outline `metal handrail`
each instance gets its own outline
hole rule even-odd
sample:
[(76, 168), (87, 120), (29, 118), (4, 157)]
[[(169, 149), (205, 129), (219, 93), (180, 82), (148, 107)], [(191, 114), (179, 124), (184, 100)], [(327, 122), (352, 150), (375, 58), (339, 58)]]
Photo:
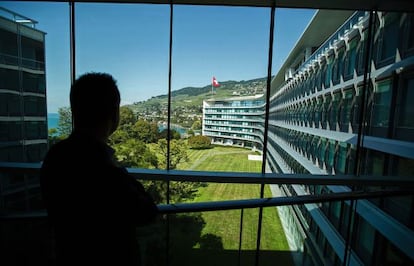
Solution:
[[(163, 170), (155, 169), (127, 168), (128, 172), (137, 179), (142, 180), (171, 181), (201, 182), (222, 183), (264, 184), (293, 184), (316, 185), (331, 185), (354, 186), (362, 186), (399, 187), (407, 189), (414, 189), (414, 178), (411, 176), (374, 176), (336, 175), (322, 175), (300, 174), (260, 173), (230, 172), (185, 171), (181, 170)], [(24, 163), (0, 162), (0, 172), (28, 174), (35, 174), (39, 172), (42, 163)]]
[[(315, 195), (302, 195), (286, 197), (259, 198), (249, 199), (233, 200), (217, 201), (190, 203), (160, 204), (158, 206), (159, 214), (172, 214), (197, 212), (216, 211), (253, 208), (285, 206), (327, 202), (365, 199), (383, 197), (410, 195), (414, 194), (414, 190), (407, 189), (401, 190), (389, 189), (387, 190), (380, 190), (368, 192), (364, 191), (341, 192), (337, 193), (330, 193)], [(15, 213), (0, 215), (0, 221), (9, 220), (32, 219), (42, 219), (47, 217), (47, 213), (44, 209), (38, 211)]]

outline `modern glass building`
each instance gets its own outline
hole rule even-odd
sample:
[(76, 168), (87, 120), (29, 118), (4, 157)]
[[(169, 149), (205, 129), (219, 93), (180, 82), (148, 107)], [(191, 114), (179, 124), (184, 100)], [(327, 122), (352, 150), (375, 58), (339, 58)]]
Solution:
[[(40, 162), (47, 150), (46, 82), (45, 71), (45, 33), (35, 28), (36, 21), (0, 7), (0, 161), (7, 162)], [(30, 208), (39, 201), (38, 180), (35, 176), (25, 175), (12, 175), (0, 173), (0, 180), (1, 193), (0, 200), (0, 206), (9, 209), (26, 209)]]
[[(199, 265), (211, 265), (210, 258), (216, 259), (216, 265), (279, 265), (282, 257), (293, 257), (296, 265), (414, 265), (414, 108), (411, 102), (414, 98), (414, 12), (411, 0), (349, 0), (279, 1), (256, 0), (230, 1), (222, 0), (136, 1), (114, 1), (113, 6), (122, 6), (129, 12), (110, 12), (105, 21), (96, 19), (97, 35), (79, 33), (88, 28), (92, 11), (103, 12), (102, 7), (111, 8), (107, 2), (77, 1), (51, 3), (62, 7), (60, 17), (67, 18), (67, 24), (58, 30), (67, 33), (59, 48), (66, 47), (65, 53), (72, 80), (79, 74), (75, 69), (85, 69), (85, 60), (99, 37), (105, 40), (114, 32), (127, 28), (107, 26), (124, 15), (137, 19), (136, 12), (151, 6), (150, 12), (153, 17), (132, 26), (150, 28), (153, 36), (161, 35), (152, 45), (163, 43), (162, 50), (141, 51), (126, 55), (139, 59), (145, 53), (154, 52), (153, 60), (163, 61), (165, 67), (156, 74), (167, 76), (166, 93), (171, 97), (174, 75), (180, 76), (180, 58), (194, 56), (203, 60), (202, 52), (210, 48), (225, 49), (217, 41), (194, 47), (203, 51), (195, 54), (180, 48), (180, 27), (192, 26), (197, 16), (186, 16), (195, 5), (202, 10), (190, 15), (206, 13), (210, 15), (213, 8), (224, 16), (233, 8), (239, 11), (250, 21), (249, 12), (260, 10), (268, 15), (269, 23), (254, 25), (265, 28), (270, 38), (245, 40), (239, 42), (260, 42), (268, 49), (262, 63), (268, 68), (265, 95), (204, 100), (203, 105), (203, 135), (210, 136), (215, 144), (254, 148), (262, 152), (261, 173), (189, 171), (165, 169), (127, 169), (135, 178), (162, 183), (167, 200), (158, 206), (164, 218), (161, 225), (137, 237), (160, 236), (156, 241), (140, 246), (143, 259), (159, 259), (163, 263), (145, 265)], [(1, 263), (5, 265), (55, 265), (53, 238), (44, 210), (32, 211), (39, 205), (37, 175), (42, 157), (47, 148), (44, 33), (34, 28), (35, 21), (0, 8), (0, 43), (0, 237)], [(255, 186), (254, 197), (198, 202), (170, 204), (170, 185), (174, 182), (199, 182)], [(293, 26), (285, 23), (282, 10), (315, 11), (312, 19), (279, 67), (275, 56), (282, 48), (273, 43), (284, 38), (278, 35), (278, 29)], [(223, 246), (218, 235), (205, 234), (205, 250), (201, 246), (201, 231), (204, 225), (200, 212), (223, 215), (217, 228), (223, 228), (224, 223), (234, 225), (229, 232), (239, 240), (238, 249)], [(291, 250), (264, 249), (262, 244), (263, 235), (272, 234), (275, 243), (280, 237), (271, 226), (275, 222), (262, 214), (266, 211), (274, 211), (276, 205)], [(255, 233), (256, 249), (245, 249), (246, 231)], [(122, 39), (114, 49), (105, 50), (103, 58), (112, 53), (118, 56), (122, 45), (129, 44), (128, 38)], [(172, 101), (170, 97), (164, 102), (160, 102), (160, 110), (170, 118)], [(255, 212), (255, 225), (247, 228), (246, 209)], [(167, 144), (165, 153), (166, 161), (171, 160), (172, 151)], [(149, 22), (164, 19), (161, 30)], [(185, 221), (195, 224), (173, 233)], [(237, 219), (230, 220), (227, 211), (237, 211)], [(245, 34), (245, 29), (237, 29), (227, 34)], [(179, 242), (186, 235), (190, 235), (190, 242)], [(213, 32), (194, 27), (193, 32)], [(148, 252), (154, 245), (158, 248), (156, 253)], [(33, 3), (41, 10), (45, 3)], [(201, 43), (207, 43), (208, 37), (203, 37)], [(69, 81), (61, 87), (71, 87)], [(166, 56), (157, 58), (162, 51)], [(133, 34), (125, 30), (126, 37)], [(232, 46), (225, 51), (232, 53)]]
[[(414, 95), (414, 15), (410, 13), (372, 12), (340, 12), (335, 17), (326, 10), (316, 12), (313, 19), (272, 81), (270, 102), (267, 161), (272, 172), (324, 175), (347, 174), (351, 175), (414, 176), (414, 108), (411, 102)], [(414, 214), (413, 196), (372, 200), (334, 202), (280, 208), (285, 229), (292, 246), (304, 251), (305, 264), (324, 265), (342, 265), (346, 259), (352, 265), (412, 265), (414, 260), (413, 244)], [(281, 185), (280, 190), (282, 195), (291, 196), (350, 191), (352, 187), (342, 186)], [(327, 13), (330, 17), (330, 25), (340, 25), (331, 32), (319, 30), (326, 22)], [(351, 247), (348, 251), (344, 248), (349, 242)]]
[(208, 136), (212, 139), (212, 144), (223, 145), (229, 145), (248, 148), (256, 150), (262, 151), (263, 145), (264, 124), (265, 104), (263, 94), (252, 96), (233, 97), (225, 99), (211, 99), (203, 101), (203, 112), (202, 135)]

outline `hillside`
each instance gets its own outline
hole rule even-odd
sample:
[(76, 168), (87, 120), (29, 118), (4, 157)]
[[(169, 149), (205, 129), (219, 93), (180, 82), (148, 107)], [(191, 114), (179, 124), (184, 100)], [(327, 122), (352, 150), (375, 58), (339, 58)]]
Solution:
[[(240, 95), (240, 96), (260, 94), (266, 90), (266, 78), (260, 78), (244, 81), (228, 81), (220, 82), (220, 87), (214, 89), (214, 94), (211, 93), (211, 84), (203, 87), (186, 87), (172, 92), (172, 109), (171, 116), (172, 122), (187, 128), (191, 127), (193, 122), (201, 119), (202, 111), (202, 103), (204, 99), (215, 98), (223, 98)], [(138, 102), (127, 106), (130, 108), (140, 117), (149, 120), (160, 122), (166, 121), (168, 112), (168, 95), (163, 95), (155, 96), (147, 100)]]

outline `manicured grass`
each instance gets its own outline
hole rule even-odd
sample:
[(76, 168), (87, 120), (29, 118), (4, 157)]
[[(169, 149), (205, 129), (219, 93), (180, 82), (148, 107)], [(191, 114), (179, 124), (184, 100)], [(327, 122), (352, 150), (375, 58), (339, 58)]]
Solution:
[[(201, 241), (194, 245), (191, 253), (181, 250), (178, 245), (173, 247), (177, 255), (182, 253), (186, 259), (185, 263), (177, 256), (177, 264), (191, 265), (190, 261), (197, 261), (197, 265), (236, 265), (238, 258), (242, 261), (241, 265), (253, 265), (256, 247), (259, 209), (245, 209), (243, 213), (242, 244), (242, 252), (239, 254), (241, 210), (219, 211), (201, 213), (201, 239), (207, 238), (212, 240), (208, 249), (204, 249)], [(261, 161), (249, 161), (247, 156), (251, 151), (244, 149), (228, 147), (215, 147), (214, 149), (204, 150), (189, 150), (189, 162), (179, 165), (179, 169), (204, 171), (261, 172)], [(260, 265), (278, 265), (293, 265), (285, 235), (281, 226), (277, 210), (273, 207), (263, 208)], [(195, 202), (258, 198), (260, 197), (260, 185), (211, 183), (199, 189)], [(270, 197), (271, 193), (269, 187), (265, 185), (265, 197)], [(209, 256), (204, 259), (210, 261), (210, 264), (204, 264), (203, 256)]]
[[(247, 162), (247, 154), (254, 154), (250, 151), (242, 148), (226, 147), (217, 146), (211, 149), (197, 150), (189, 149), (188, 152), (189, 161), (178, 164), (178, 169), (183, 170), (189, 170), (212, 171), (239, 171), (234, 164), (235, 162), (232, 163), (232, 160), (240, 162), (242, 161)], [(256, 162), (252, 163), (255, 167), (247, 168), (242, 168), (241, 172), (257, 172), (261, 170), (260, 166), (260, 162)], [(220, 159), (225, 158), (225, 161)]]

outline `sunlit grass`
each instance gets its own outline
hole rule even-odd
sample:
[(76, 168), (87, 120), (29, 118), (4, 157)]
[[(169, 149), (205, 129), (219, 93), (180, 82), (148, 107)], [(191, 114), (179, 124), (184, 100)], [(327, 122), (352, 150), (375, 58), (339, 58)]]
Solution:
[[(261, 171), (261, 161), (248, 161), (248, 154), (254, 154), (251, 150), (229, 147), (214, 147), (216, 148), (205, 150), (189, 150), (189, 161), (179, 165), (179, 169), (186, 170), (209, 171), (259, 172)], [(238, 252), (240, 240), (240, 234), (241, 210), (232, 210), (228, 211), (215, 211), (202, 213), (201, 216), (205, 223), (201, 231), (202, 236), (212, 235), (217, 239), (221, 240), (223, 250), (216, 254), (223, 254), (222, 260), (226, 260), (231, 257), (231, 260), (238, 256)], [(281, 225), (278, 213), (275, 207), (263, 208), (262, 232), (261, 237), (262, 265), (271, 265), (270, 260), (277, 259), (279, 265), (292, 265), (288, 244)], [(254, 184), (243, 184), (211, 183), (206, 186), (199, 189), (197, 196), (193, 201), (198, 202), (260, 198), (260, 185)], [(258, 221), (259, 209), (245, 209), (243, 212), (243, 227), (241, 243), (243, 254), (239, 255), (246, 261), (253, 262), (257, 240)], [(271, 197), (269, 186), (265, 185), (265, 197)], [(200, 244), (196, 244), (194, 248), (200, 248)], [(229, 252), (237, 252), (229, 256), (227, 256)], [(223, 265), (230, 265), (223, 261)]]

